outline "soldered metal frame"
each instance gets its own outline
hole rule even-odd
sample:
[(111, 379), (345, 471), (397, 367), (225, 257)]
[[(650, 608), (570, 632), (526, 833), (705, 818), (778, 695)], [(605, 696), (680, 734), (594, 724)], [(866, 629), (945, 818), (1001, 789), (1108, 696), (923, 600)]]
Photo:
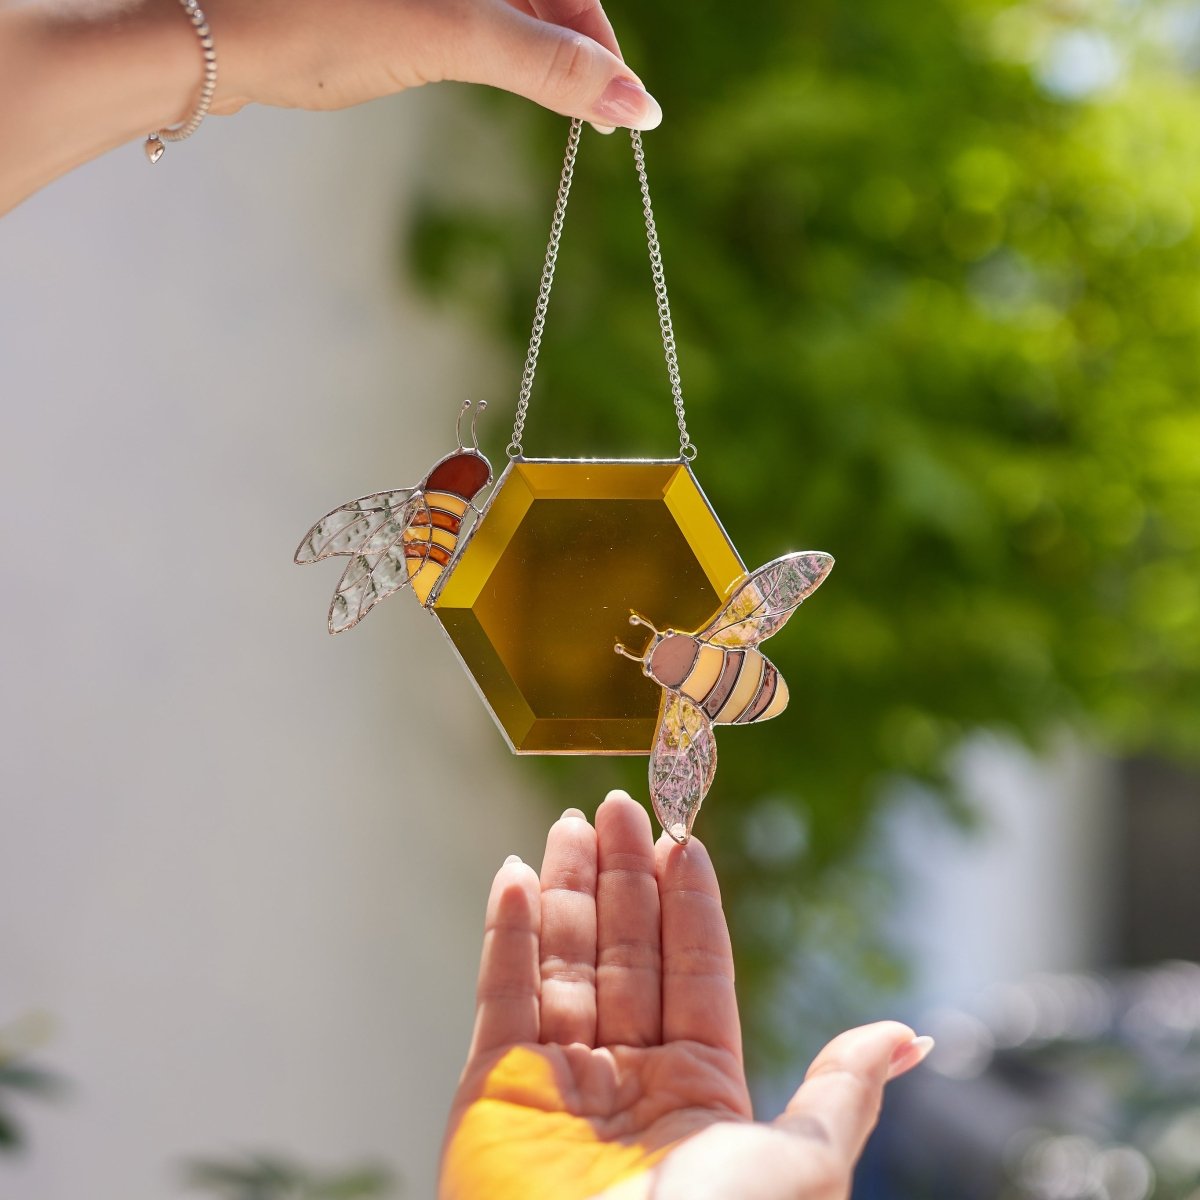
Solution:
[[(527, 458), (511, 458), (461, 543), (453, 567), (438, 582), (428, 606), (513, 754), (647, 755), (651, 751), (663, 688), (612, 652), (619, 635), (628, 636), (630, 609), (646, 613), (663, 627), (700, 627), (748, 572), (687, 460)], [(576, 511), (530, 513), (537, 502), (569, 502)], [(565, 711), (581, 691), (593, 711)]]

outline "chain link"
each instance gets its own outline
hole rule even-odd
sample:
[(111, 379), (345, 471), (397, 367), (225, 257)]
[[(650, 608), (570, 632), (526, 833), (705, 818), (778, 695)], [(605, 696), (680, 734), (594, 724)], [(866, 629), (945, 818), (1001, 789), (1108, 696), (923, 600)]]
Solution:
[(580, 118), (572, 118), (551, 226), (551, 230), (541, 277), (530, 341), (525, 362), (512, 436), (505, 453), (511, 460), (522, 456), (522, 441), (551, 292), (565, 215), (582, 128)]
[[(526, 357), (512, 435), (505, 452), (511, 460), (523, 456), (522, 441), (545, 324), (567, 206), (582, 129), (581, 119), (572, 118), (538, 293), (530, 341)], [(643, 205), (643, 213), (660, 329), (680, 440), (680, 457), (688, 463), (695, 459), (697, 451), (688, 434), (676, 346), (666, 287), (661, 251), (650, 198), (641, 133), (631, 129), (630, 134)]]
[(631, 139), (643, 205), (643, 212), (660, 328), (680, 439), (680, 457), (689, 462), (695, 459), (697, 451), (688, 434), (676, 346), (668, 298), (660, 246), (651, 203), (641, 132), (631, 129)]

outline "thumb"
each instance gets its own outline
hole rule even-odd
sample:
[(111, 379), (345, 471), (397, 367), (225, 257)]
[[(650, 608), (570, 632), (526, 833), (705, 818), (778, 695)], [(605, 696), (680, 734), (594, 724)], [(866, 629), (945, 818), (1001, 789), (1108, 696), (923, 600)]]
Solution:
[(502, 0), (486, 0), (463, 13), (458, 5), (446, 5), (449, 10), (459, 9), (443, 42), (442, 78), (490, 85), (521, 95), (555, 112), (602, 124), (649, 130), (661, 123), (661, 108), (621, 59), (592, 38), (573, 30), (530, 16)]
[(910, 1027), (896, 1022), (881, 1022), (844, 1032), (825, 1047), (811, 1065), (805, 1079), (775, 1125), (802, 1134), (820, 1136), (850, 1165), (856, 1160), (877, 1121), (886, 1081), (918, 1064), (932, 1046), (932, 1039), (915, 1037)]

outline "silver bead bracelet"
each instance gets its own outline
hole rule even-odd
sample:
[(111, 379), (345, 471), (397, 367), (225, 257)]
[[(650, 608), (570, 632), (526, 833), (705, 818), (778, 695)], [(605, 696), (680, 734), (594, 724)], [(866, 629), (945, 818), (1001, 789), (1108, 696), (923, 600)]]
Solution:
[(190, 116), (181, 124), (151, 133), (144, 144), (145, 153), (150, 163), (156, 163), (162, 156), (165, 150), (165, 142), (183, 141), (194, 133), (208, 113), (215, 90), (217, 78), (217, 61), (212, 35), (206, 18), (196, 0), (179, 0), (195, 29), (200, 41), (205, 65), (204, 77), (197, 102)]

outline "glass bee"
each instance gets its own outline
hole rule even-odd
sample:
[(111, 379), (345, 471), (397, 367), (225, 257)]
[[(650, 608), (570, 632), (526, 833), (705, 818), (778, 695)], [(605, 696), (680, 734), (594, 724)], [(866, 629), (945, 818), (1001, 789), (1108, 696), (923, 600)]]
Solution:
[(493, 480), (490, 463), (479, 450), (476, 423), (487, 402), (478, 404), (471, 421), (471, 446), (462, 440), (462, 419), (471, 404), (469, 400), (461, 406), (456, 426), (457, 450), (438, 461), (417, 487), (368, 495), (341, 506), (320, 519), (303, 538), (294, 556), (297, 564), (311, 563), (337, 554), (350, 558), (332, 599), (327, 619), (331, 635), (353, 628), (379, 601), (408, 585), (424, 608), (433, 604), (435, 584), (452, 568), (463, 525), (469, 511), (479, 515), (473, 499)]
[(798, 607), (823, 582), (835, 561), (824, 552), (797, 552), (778, 558), (748, 575), (734, 587), (728, 600), (702, 630), (690, 635), (671, 629), (661, 632), (635, 610), (629, 623), (649, 629), (652, 637), (643, 654), (637, 655), (618, 642), (616, 652), (641, 664), (644, 674), (664, 688), (649, 765), (649, 787), (655, 812), (666, 833), (679, 844), (687, 843), (694, 820), (716, 773), (715, 724), (751, 724), (778, 715), (786, 707), (789, 689), (776, 668), (756, 647), (779, 630)]

